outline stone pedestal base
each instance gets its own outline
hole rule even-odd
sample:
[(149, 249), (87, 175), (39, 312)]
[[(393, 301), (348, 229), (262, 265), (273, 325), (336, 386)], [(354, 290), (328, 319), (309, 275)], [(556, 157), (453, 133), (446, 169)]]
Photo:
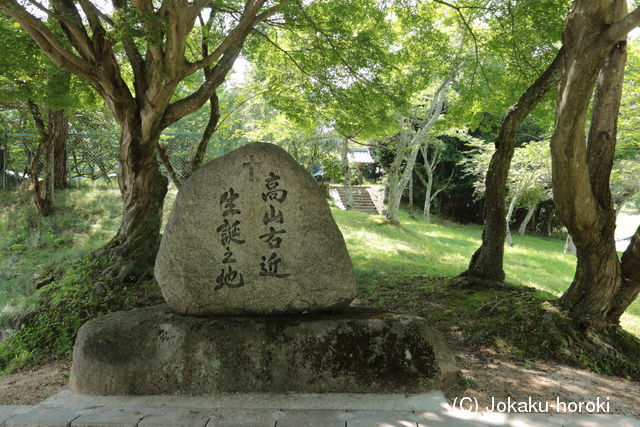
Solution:
[(452, 385), (457, 380), (458, 372), (454, 356), (440, 335), (426, 324), (423, 318), (352, 309), (340, 314), (255, 317), (204, 318), (178, 315), (164, 305), (155, 307), (111, 314), (88, 322), (80, 329), (74, 349), (70, 386), (79, 394), (104, 395), (205, 394), (217, 392), (334, 392), (417, 393)]

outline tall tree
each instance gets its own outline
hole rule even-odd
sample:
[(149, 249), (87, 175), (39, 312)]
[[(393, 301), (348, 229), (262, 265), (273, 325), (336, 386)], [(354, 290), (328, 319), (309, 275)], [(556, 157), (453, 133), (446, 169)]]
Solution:
[(32, 119), (35, 131), (39, 136), (38, 147), (34, 150), (30, 163), (30, 173), (33, 180), (34, 200), (40, 214), (47, 216), (53, 212), (53, 193), (55, 189), (65, 188), (67, 184), (66, 147), (69, 125), (69, 112), (95, 105), (96, 97), (93, 90), (66, 71), (53, 64), (19, 25), (3, 15), (0, 18), (0, 41), (2, 45), (14, 47), (3, 54), (0, 60), (0, 66), (3, 70), (3, 76), (0, 80), (0, 93), (3, 99), (14, 101), (26, 105)]
[(484, 226), (481, 245), (473, 255), (468, 268), (462, 275), (492, 281), (502, 282), (505, 277), (503, 266), (505, 240), (507, 233), (507, 217), (505, 207), (507, 177), (514, 151), (514, 139), (521, 124), (544, 97), (557, 83), (563, 58), (560, 53), (547, 69), (525, 92), (514, 105), (508, 108), (495, 141), (495, 151), (491, 159), (486, 177), (486, 188), (484, 206)]
[[(47, 9), (39, 2), (22, 3), (18, 0), (0, 0), (0, 9), (21, 24), (45, 53), (57, 64), (89, 82), (103, 98), (121, 128), (119, 183), (124, 203), (122, 223), (118, 232), (102, 252), (110, 255), (111, 265), (104, 273), (113, 274), (119, 281), (152, 274), (159, 241), (163, 201), (167, 190), (167, 180), (160, 172), (155, 155), (161, 131), (174, 122), (198, 109), (212, 97), (227, 75), (252, 29), (281, 10), (281, 4), (266, 5), (268, 0), (247, 0), (243, 3), (227, 2), (223, 5), (204, 0), (166, 0), (158, 3), (147, 0), (113, 0), (110, 12), (102, 3), (82, 0), (77, 3), (60, 0), (51, 0)], [(201, 49), (191, 49), (191, 44), (196, 37), (191, 37), (197, 17), (205, 9), (216, 16), (217, 32), (205, 41), (210, 45), (208, 56), (201, 56)], [(174, 96), (183, 80), (206, 67), (212, 67), (199, 88), (177, 100)], [(49, 21), (61, 28), (64, 36), (59, 36)]]
[[(640, 292), (640, 228), (636, 231), (628, 248), (619, 261), (614, 242), (615, 214), (610, 189), (610, 177), (615, 150), (618, 113), (620, 104), (626, 56), (626, 37), (628, 32), (640, 23), (640, 7), (627, 15), (626, 0), (576, 0), (566, 22), (563, 34), (563, 64), (558, 93), (556, 123), (551, 142), (554, 199), (557, 209), (575, 244), (577, 252), (577, 267), (573, 282), (560, 299), (560, 303), (576, 321), (597, 329), (618, 324), (620, 316)], [(591, 120), (587, 137), (585, 127), (594, 88)]]
[(388, 207), (385, 215), (388, 220), (395, 224), (399, 223), (398, 213), (403, 192), (412, 177), (417, 155), (421, 148), (430, 136), (428, 134), (441, 116), (443, 111), (444, 103), (447, 93), (458, 71), (445, 79), (436, 90), (429, 106), (423, 114), (423, 118), (418, 123), (406, 117), (400, 117), (400, 131), (394, 160), (388, 173), (389, 178), (388, 187)]
[[(557, 85), (562, 58), (557, 52), (556, 44), (559, 40), (568, 0), (556, 0), (544, 2), (497, 2), (483, 5), (473, 12), (458, 8), (460, 16), (467, 15), (468, 29), (475, 32), (476, 65), (477, 77), (465, 94), (465, 102), (460, 104), (461, 108), (480, 103), (479, 113), (503, 116), (494, 141), (495, 149), (486, 177), (483, 217), (484, 223), (481, 246), (474, 252), (467, 269), (462, 276), (502, 283), (505, 277), (503, 266), (504, 246), (507, 231), (506, 216), (507, 179), (515, 146), (514, 141), (523, 123), (541, 103), (547, 94)], [(479, 28), (487, 27), (485, 31), (476, 30), (471, 22), (473, 18), (482, 23)], [(480, 115), (479, 125), (483, 121)]]
[(419, 169), (415, 170), (417, 176), (425, 188), (425, 192), (423, 210), (423, 217), (426, 222), (431, 222), (431, 205), (441, 191), (445, 189), (451, 180), (454, 174), (454, 169), (444, 184), (434, 191), (435, 175), (436, 169), (440, 164), (445, 147), (443, 141), (438, 138), (433, 138), (432, 140), (428, 139), (422, 145), (420, 149), (423, 159), (423, 166), (426, 177), (424, 177)]

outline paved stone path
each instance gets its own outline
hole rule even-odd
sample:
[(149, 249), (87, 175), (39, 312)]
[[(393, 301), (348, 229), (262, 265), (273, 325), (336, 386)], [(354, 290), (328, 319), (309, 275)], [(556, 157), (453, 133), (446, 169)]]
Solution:
[(452, 409), (440, 391), (420, 395), (374, 394), (225, 394), (193, 397), (171, 396), (76, 396), (66, 390), (35, 406), (0, 406), (0, 426), (23, 427), (40, 426), (55, 427), (62, 426), (85, 427), (137, 427), (168, 426), (231, 427), (248, 426), (281, 427), (313, 426), (324, 427), (348, 427), (393, 426), (404, 427), (443, 426), (576, 426), (585, 427), (606, 425), (627, 427), (640, 427), (640, 420), (616, 415), (514, 414), (489, 413), (477, 414)]

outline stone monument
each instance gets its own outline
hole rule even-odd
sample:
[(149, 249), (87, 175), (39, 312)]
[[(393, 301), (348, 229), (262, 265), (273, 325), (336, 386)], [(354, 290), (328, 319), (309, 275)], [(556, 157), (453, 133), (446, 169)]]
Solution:
[(215, 160), (197, 171), (182, 185), (166, 227), (156, 262), (155, 275), (167, 304), (178, 313), (194, 315), (268, 314), (313, 311), (347, 306), (356, 295), (356, 283), (350, 259), (341, 234), (333, 218), (320, 188), (307, 171), (294, 161), (288, 153), (273, 144), (253, 143)]
[(74, 349), (70, 386), (81, 394), (205, 394), (217, 392), (386, 392), (413, 393), (453, 385), (459, 372), (453, 355), (442, 338), (422, 318), (347, 307), (356, 295), (356, 281), (344, 241), (320, 189), (311, 176), (283, 150), (272, 144), (252, 143), (207, 164), (185, 181), (179, 192), (163, 236), (154, 271), (167, 305), (110, 314), (90, 321), (80, 329)]

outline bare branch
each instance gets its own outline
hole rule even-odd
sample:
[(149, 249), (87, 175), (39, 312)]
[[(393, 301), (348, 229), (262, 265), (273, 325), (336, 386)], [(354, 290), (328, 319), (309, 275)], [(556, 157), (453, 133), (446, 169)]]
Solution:
[(238, 24), (212, 54), (208, 57), (187, 67), (188, 73), (193, 72), (200, 68), (207, 67), (213, 62), (212, 58), (219, 57), (219, 60), (210, 72), (204, 83), (194, 92), (188, 96), (172, 103), (166, 109), (162, 122), (162, 126), (167, 126), (188, 114), (192, 113), (202, 106), (211, 97), (213, 93), (224, 81), (228, 73), (231, 69), (243, 45), (246, 38), (254, 26), (281, 10), (281, 4), (275, 6), (260, 14), (256, 14), (265, 0), (258, 0), (254, 3), (248, 2), (242, 17)]
[(432, 193), (431, 200), (434, 200), (436, 196), (448, 186), (451, 180), (454, 175), (455, 169), (453, 169), (447, 181), (444, 185), (434, 192)]

